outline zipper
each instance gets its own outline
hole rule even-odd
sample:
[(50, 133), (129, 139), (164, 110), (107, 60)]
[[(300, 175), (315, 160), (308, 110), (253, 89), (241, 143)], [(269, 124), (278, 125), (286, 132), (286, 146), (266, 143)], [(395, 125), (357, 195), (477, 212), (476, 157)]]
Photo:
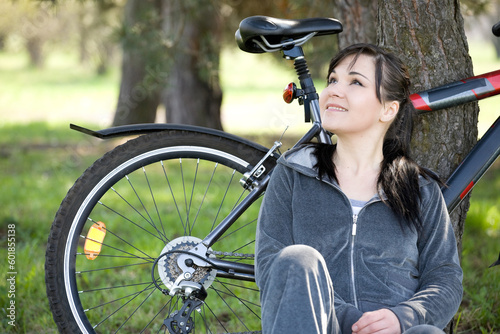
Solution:
[[(354, 257), (354, 249), (355, 237), (357, 233), (357, 223), (359, 214), (368, 206), (376, 202), (382, 201), (381, 198), (372, 199), (366, 203), (358, 214), (353, 213), (352, 218), (353, 216), (353, 221), (351, 235), (350, 266), (351, 279), (351, 283), (353, 291), (353, 298), (355, 307), (359, 309), (357, 299), (357, 295), (355, 282)], [(323, 180), (325, 183), (330, 185), (334, 189), (340, 193), (350, 205), (349, 198), (345, 194), (335, 182), (327, 181)], [(317, 176), (316, 179), (321, 180)]]
[(358, 214), (353, 214), (353, 223), (352, 228), (351, 247), (351, 282), (353, 291), (353, 295), (354, 303), (355, 307), (358, 308), (356, 288), (355, 282), (354, 267), (354, 245), (357, 227)]

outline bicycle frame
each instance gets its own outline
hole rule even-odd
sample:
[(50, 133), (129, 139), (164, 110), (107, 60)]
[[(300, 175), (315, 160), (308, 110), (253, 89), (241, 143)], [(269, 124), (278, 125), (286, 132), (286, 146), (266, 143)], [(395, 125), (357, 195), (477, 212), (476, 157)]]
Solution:
[[(500, 116), (473, 148), (462, 162), (455, 170), (446, 182), (446, 186), (442, 188), (443, 195), (449, 212), (453, 211), (489, 168), (500, 154)], [(418, 93), (412, 94), (410, 97), (416, 109), (421, 113), (425, 113), (452, 107), (479, 100), (496, 95), (500, 94), (500, 70), (472, 77)]]

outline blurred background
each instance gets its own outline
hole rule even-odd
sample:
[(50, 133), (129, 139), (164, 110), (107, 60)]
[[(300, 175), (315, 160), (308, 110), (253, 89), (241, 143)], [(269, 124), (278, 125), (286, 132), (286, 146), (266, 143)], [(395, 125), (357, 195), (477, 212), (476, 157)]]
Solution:
[[(120, 141), (100, 141), (69, 130), (69, 122), (95, 129), (125, 124), (151, 122), (187, 123), (222, 129), (270, 146), (288, 126), (285, 139), (291, 140), (308, 128), (300, 107), (296, 104), (286, 105), (281, 98), (282, 90), (289, 82), (296, 80), (292, 64), (282, 61), (279, 54), (247, 54), (237, 48), (234, 35), (240, 21), (247, 16), (262, 14), (285, 18), (302, 18), (318, 16), (335, 17), (340, 1), (299, 0), (259, 1), (230, 0), (198, 1), (193, 0), (164, 2), (135, 0), (59, 1), (0, 0), (0, 242), (2, 250), (7, 248), (7, 224), (16, 224), (17, 288), (16, 300), (18, 307), (17, 327), (9, 326), (4, 305), (8, 304), (6, 280), (0, 280), (1, 332), (38, 333), (56, 332), (46, 300), (43, 267), (46, 242), (52, 219), (62, 199), (77, 177), (96, 159)], [(464, 300), (455, 321), (455, 331), (461, 333), (500, 333), (500, 267), (488, 268), (497, 258), (500, 250), (500, 168), (498, 161), (474, 190), (463, 236)], [(500, 0), (471, 0), (460, 2), (475, 75), (500, 69), (500, 39), (493, 39), (490, 27), (500, 19)], [(339, 46), (336, 37), (314, 38), (304, 49), (319, 90), (323, 87), (328, 62)], [(498, 97), (480, 102), (479, 138), (498, 116)], [(7, 262), (2, 260), (0, 267), (7, 273)]]

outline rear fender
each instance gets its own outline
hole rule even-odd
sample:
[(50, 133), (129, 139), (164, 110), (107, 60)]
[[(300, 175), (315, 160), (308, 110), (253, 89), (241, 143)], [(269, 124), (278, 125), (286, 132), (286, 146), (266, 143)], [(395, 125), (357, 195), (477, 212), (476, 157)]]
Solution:
[(254, 148), (266, 153), (269, 149), (263, 146), (238, 136), (227, 133), (226, 132), (209, 128), (189, 125), (177, 124), (155, 123), (146, 123), (142, 124), (136, 124), (113, 127), (96, 131), (85, 128), (71, 123), (69, 128), (100, 139), (106, 139), (129, 136), (140, 135), (156, 132), (177, 130), (180, 131), (195, 132), (218, 136), (232, 140)]

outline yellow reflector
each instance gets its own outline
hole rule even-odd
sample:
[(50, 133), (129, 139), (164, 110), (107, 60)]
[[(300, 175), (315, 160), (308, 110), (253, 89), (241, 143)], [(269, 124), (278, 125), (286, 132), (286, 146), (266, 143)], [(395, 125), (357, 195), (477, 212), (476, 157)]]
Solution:
[(94, 260), (99, 254), (101, 250), (103, 241), (105, 237), (106, 233), (106, 225), (102, 222), (97, 222), (92, 225), (89, 230), (86, 239), (84, 247), (84, 252), (88, 260)]

